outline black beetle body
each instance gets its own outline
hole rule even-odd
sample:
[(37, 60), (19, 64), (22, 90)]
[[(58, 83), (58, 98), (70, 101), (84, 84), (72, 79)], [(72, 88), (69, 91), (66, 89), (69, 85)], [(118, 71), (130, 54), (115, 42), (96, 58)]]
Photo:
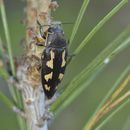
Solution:
[(59, 25), (54, 25), (49, 27), (47, 33), (46, 41), (45, 46), (45, 48), (43, 52), (41, 60), (42, 60), (41, 74), (41, 78), (42, 84), (45, 94), (49, 100), (50, 99), (51, 99), (55, 93), (57, 89), (58, 84), (60, 83), (63, 78), (66, 66), (68, 53), (67, 44), (66, 40), (65, 39), (64, 33), (60, 25), (58, 24)]

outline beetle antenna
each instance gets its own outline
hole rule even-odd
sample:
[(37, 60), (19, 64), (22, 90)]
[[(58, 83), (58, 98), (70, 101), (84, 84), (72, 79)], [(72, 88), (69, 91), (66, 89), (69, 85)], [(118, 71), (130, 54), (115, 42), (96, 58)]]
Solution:
[(37, 20), (37, 24), (38, 24), (40, 30), (40, 34), (42, 34), (42, 27), (41, 23)]
[(63, 24), (74, 24), (74, 22), (62, 22), (64, 23), (60, 23)]
[(66, 24), (74, 24), (74, 22), (66, 22), (60, 23), (55, 23), (49, 24), (41, 25), (39, 21), (37, 19), (37, 24), (41, 27), (39, 28), (46, 26), (56, 25), (57, 24), (57, 25)]

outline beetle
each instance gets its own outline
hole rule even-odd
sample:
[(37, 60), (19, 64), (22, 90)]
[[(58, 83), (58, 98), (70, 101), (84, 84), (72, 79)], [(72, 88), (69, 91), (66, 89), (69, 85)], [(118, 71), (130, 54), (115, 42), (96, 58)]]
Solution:
[(41, 58), (42, 65), (41, 68), (41, 78), (42, 84), (45, 94), (48, 99), (51, 99), (54, 95), (57, 89), (58, 84), (62, 81), (65, 71), (67, 63), (68, 51), (67, 43), (65, 37), (64, 32), (61, 26), (61, 24), (51, 24), (53, 25), (49, 25), (49, 27), (46, 33), (46, 37), (45, 48), (43, 51)]

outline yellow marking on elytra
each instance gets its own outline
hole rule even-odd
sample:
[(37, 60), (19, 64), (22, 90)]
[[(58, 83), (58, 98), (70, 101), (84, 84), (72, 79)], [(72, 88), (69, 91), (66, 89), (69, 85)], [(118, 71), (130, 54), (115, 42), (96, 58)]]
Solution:
[(49, 68), (53, 69), (53, 61), (54, 57), (54, 53), (51, 49), (50, 54), (51, 59), (49, 61), (48, 60), (46, 64)]
[(44, 85), (46, 90), (49, 91), (50, 91), (50, 86), (49, 86), (46, 84)]
[(64, 75), (65, 74), (60, 73), (58, 79), (62, 80)]
[(45, 75), (44, 77), (47, 82), (48, 80), (53, 78), (52, 77), (53, 72), (50, 73)]
[(62, 62), (61, 67), (64, 67), (66, 63), (65, 58), (65, 49), (62, 53)]

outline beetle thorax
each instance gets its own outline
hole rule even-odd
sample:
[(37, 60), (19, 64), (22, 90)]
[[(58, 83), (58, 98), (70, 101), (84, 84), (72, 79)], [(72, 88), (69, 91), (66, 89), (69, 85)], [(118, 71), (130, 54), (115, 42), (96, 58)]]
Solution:
[(57, 48), (61, 48), (66, 46), (66, 41), (64, 35), (60, 33), (56, 33), (52, 35), (51, 33), (48, 37), (48, 43), (47, 41), (48, 45), (46, 46)]

